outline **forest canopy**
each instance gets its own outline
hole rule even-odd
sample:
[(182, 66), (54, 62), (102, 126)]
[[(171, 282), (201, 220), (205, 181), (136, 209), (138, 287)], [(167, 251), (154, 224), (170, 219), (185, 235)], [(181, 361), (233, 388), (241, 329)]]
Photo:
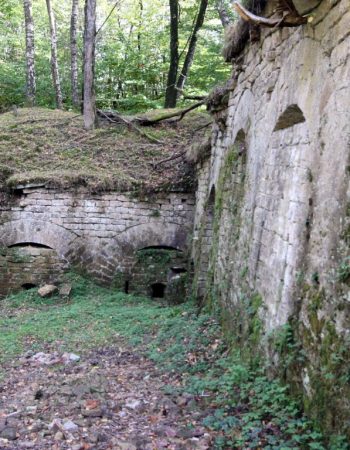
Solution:
[[(95, 76), (96, 104), (98, 108), (135, 112), (164, 106), (170, 59), (170, 13), (169, 0), (98, 0), (96, 5)], [(23, 0), (1, 0), (0, 19), (0, 111), (8, 110), (12, 105), (23, 106), (26, 101), (26, 38)], [(186, 96), (205, 96), (211, 88), (227, 78), (229, 68), (221, 58), (221, 48), (224, 29), (220, 8), (225, 8), (230, 16), (231, 10), (224, 0), (208, 0), (203, 24), (198, 31), (195, 53), (186, 82)], [(31, 0), (32, 16), (34, 27), (34, 53), (36, 84), (35, 105), (54, 108), (57, 104), (51, 69), (52, 39), (46, 0)], [(56, 25), (57, 61), (64, 109), (72, 109), (71, 60), (71, 34), (72, 0), (50, 0)], [(184, 63), (195, 24), (199, 15), (200, 0), (178, 0), (178, 39), (179, 73)], [(77, 42), (78, 79), (79, 94), (81, 98), (84, 22), (84, 0), (77, 1), (78, 7), (76, 34)]]

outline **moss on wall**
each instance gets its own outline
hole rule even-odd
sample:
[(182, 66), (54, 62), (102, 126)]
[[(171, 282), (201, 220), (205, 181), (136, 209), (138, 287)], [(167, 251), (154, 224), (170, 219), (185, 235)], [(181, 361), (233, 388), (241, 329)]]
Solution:
[[(148, 248), (140, 250), (136, 253), (134, 263), (130, 270), (129, 279), (130, 284), (129, 288), (131, 292), (141, 295), (152, 296), (152, 285), (159, 283), (166, 287), (179, 271), (183, 274), (187, 273), (188, 258), (186, 253), (174, 249), (160, 248)], [(181, 280), (178, 287), (182, 286), (184, 288), (178, 290), (178, 302), (184, 301), (187, 285), (184, 281), (184, 275), (182, 275)], [(174, 292), (175, 286), (173, 286), (171, 297), (174, 300), (176, 294)], [(167, 297), (167, 293), (165, 290), (165, 297)]]

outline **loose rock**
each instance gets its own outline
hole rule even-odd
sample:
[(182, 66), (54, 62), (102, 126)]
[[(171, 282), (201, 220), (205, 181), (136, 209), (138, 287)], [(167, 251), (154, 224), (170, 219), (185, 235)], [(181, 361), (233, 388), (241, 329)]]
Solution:
[(39, 288), (38, 291), (39, 296), (43, 298), (46, 298), (51, 296), (58, 291), (58, 287), (54, 285), (50, 285), (48, 284)]

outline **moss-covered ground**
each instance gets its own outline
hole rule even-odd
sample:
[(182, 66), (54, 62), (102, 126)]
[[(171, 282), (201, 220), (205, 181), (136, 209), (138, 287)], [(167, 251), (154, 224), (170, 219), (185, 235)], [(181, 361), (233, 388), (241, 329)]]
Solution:
[[(201, 135), (202, 131), (194, 131), (209, 121), (205, 112), (195, 112), (188, 115), (180, 122), (164, 123), (142, 129), (141, 134), (134, 128), (101, 120), (100, 127), (92, 131), (84, 131), (82, 116), (75, 113), (41, 108), (24, 108), (0, 115), (0, 185), (10, 187), (30, 183), (40, 183), (61, 187), (84, 186), (93, 191), (110, 190), (160, 190), (181, 187), (187, 189), (192, 185), (194, 177), (183, 156), (175, 159), (171, 158), (183, 154), (193, 136)], [(162, 110), (148, 113), (146, 117), (153, 118), (158, 114), (167, 112)], [(171, 161), (158, 162), (169, 159)]]
[(27, 351), (70, 351), (82, 355), (91, 350), (123, 343), (131, 349), (146, 355), (156, 363), (161, 371), (173, 374), (179, 381), (166, 389), (195, 396), (198, 407), (202, 410), (202, 424), (213, 437), (213, 448), (222, 449), (349, 449), (346, 441), (341, 437), (324, 438), (315, 425), (306, 419), (297, 405), (288, 395), (288, 387), (269, 380), (259, 371), (250, 369), (242, 363), (237, 354), (228, 351), (216, 318), (206, 313), (199, 313), (195, 305), (191, 302), (173, 306), (99, 287), (76, 275), (69, 275), (73, 286), (71, 300), (63, 300), (57, 297), (46, 300), (39, 298), (35, 290), (25, 291), (2, 300), (0, 324), (0, 359), (4, 370)]

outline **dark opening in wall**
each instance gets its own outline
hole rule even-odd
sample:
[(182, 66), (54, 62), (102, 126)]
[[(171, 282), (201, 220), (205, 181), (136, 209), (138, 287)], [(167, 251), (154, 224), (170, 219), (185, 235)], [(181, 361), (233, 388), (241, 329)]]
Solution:
[(130, 281), (126, 280), (124, 286), (124, 291), (127, 295), (129, 292), (129, 282)]
[(138, 250), (138, 252), (140, 252), (146, 250), (165, 250), (181, 252), (182, 251), (174, 247), (159, 245), (161, 246), (151, 246), (145, 247), (141, 249)]
[(276, 131), (291, 127), (299, 123), (305, 122), (305, 118), (303, 113), (302, 111), (297, 104), (293, 104), (288, 106), (285, 110), (279, 117), (275, 126), (274, 131)]
[(21, 242), (19, 243), (13, 244), (9, 246), (8, 247), (8, 248), (23, 247), (27, 247), (44, 248), (51, 249), (53, 248), (46, 245), (38, 243), (30, 242)]
[(25, 283), (20, 286), (25, 290), (29, 290), (37, 287), (38, 286), (32, 283)]
[(151, 294), (152, 298), (164, 298), (166, 285), (162, 283), (155, 283), (151, 285)]
[(174, 274), (186, 273), (187, 271), (187, 269), (180, 267), (172, 267), (171, 269), (171, 273)]

